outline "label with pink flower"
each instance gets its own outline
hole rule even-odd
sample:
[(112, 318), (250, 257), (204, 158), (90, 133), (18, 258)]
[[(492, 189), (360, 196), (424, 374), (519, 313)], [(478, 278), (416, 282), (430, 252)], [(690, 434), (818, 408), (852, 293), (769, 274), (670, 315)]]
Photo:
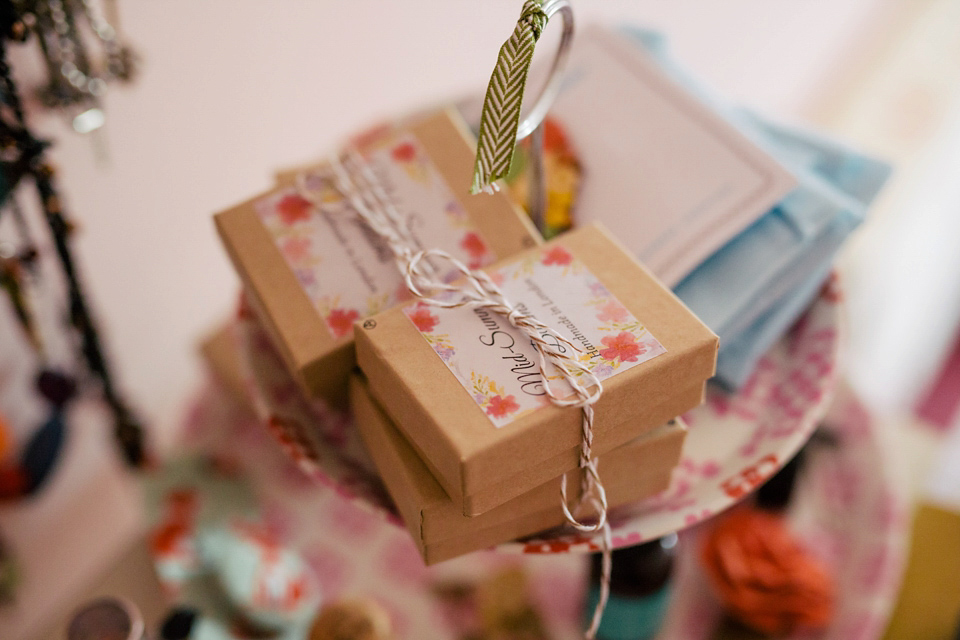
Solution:
[[(351, 335), (354, 321), (394, 306), (410, 297), (387, 246), (364, 225), (351, 208), (337, 206), (337, 195), (331, 192), (325, 199), (331, 202), (330, 210), (320, 211), (292, 188), (282, 189), (255, 203), (256, 212), (309, 298), (324, 319), (332, 335), (339, 338)], [(386, 128), (364, 139), (364, 155), (400, 214), (409, 233), (420, 249), (441, 248), (472, 267), (483, 267), (494, 261), (495, 256), (417, 138), (408, 132)]]
[[(513, 305), (530, 313), (575, 345), (576, 351), (562, 344), (558, 346), (586, 365), (601, 381), (656, 357), (667, 351), (645, 327), (584, 265), (561, 246), (553, 245), (526, 259), (512, 263), (489, 274)], [(527, 338), (496, 313), (482, 309), (461, 308), (445, 309), (418, 302), (403, 308), (407, 316), (496, 427), (502, 427), (549, 403), (535, 350)], [(548, 362), (546, 378), (555, 394), (565, 398), (573, 391)]]

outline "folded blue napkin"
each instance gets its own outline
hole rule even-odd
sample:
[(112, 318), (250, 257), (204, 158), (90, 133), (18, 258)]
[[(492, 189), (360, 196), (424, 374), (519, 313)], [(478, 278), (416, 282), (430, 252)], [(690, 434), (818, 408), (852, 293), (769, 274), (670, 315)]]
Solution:
[(773, 209), (715, 253), (674, 288), (675, 293), (721, 338), (716, 381), (731, 389), (743, 384), (764, 352), (794, 323), (815, 296), (829, 272), (835, 255), (845, 238), (862, 222), (867, 209), (889, 176), (890, 167), (818, 135), (772, 123), (746, 110), (727, 105), (688, 76), (667, 57), (663, 38), (654, 33), (629, 29), (625, 32), (654, 56), (670, 76), (709, 105), (794, 173), (799, 185)]

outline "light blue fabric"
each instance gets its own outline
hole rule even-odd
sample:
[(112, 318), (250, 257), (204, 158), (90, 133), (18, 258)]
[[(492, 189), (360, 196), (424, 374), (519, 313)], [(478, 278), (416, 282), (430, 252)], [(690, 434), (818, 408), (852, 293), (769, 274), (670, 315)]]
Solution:
[(720, 338), (717, 381), (731, 389), (742, 385), (763, 353), (789, 328), (811, 301), (829, 272), (834, 256), (844, 240), (862, 221), (867, 209), (889, 176), (889, 166), (814, 134), (775, 124), (745, 110), (725, 104), (682, 71), (667, 57), (663, 38), (654, 33), (629, 29), (624, 31), (653, 54), (668, 74), (724, 117), (748, 137), (779, 160), (797, 178), (798, 186), (778, 205), (709, 258), (673, 289), (676, 293)]
[(716, 382), (730, 389), (738, 388), (746, 382), (761, 357), (799, 317), (814, 300), (823, 286), (831, 271), (832, 265), (827, 263), (800, 285), (775, 302), (771, 309), (738, 335), (734, 336), (726, 341), (717, 365)]
[(835, 254), (849, 234), (861, 223), (868, 207), (889, 175), (888, 166), (838, 146), (749, 116), (768, 137), (777, 157), (794, 172), (800, 184), (780, 204), (701, 265), (674, 289), (677, 295), (721, 337), (717, 379), (724, 386), (735, 388), (743, 384), (759, 358), (793, 323), (803, 311), (830, 270)]

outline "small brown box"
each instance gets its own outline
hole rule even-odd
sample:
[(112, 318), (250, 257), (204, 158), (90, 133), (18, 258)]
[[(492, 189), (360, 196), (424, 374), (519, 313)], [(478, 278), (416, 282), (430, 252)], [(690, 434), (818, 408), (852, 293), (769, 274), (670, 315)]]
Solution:
[[(356, 374), (351, 381), (350, 397), (357, 428), (427, 565), (561, 525), (564, 521), (560, 500), (560, 479), (556, 478), (481, 515), (474, 517), (463, 516), (459, 505), (451, 500), (410, 445), (374, 400), (363, 377)], [(679, 461), (687, 430), (678, 418), (605, 454), (598, 462), (609, 504), (613, 507), (643, 499), (667, 488), (672, 470)], [(567, 474), (571, 501), (579, 491), (578, 470)]]
[[(477, 375), (478, 383), (468, 393), (465, 371), (473, 368), (473, 361), (451, 365), (446, 358), (448, 345), (439, 337), (429, 344), (420, 326), (442, 332), (481, 332), (493, 327), (503, 335), (506, 327), (474, 308), (459, 308), (453, 320), (435, 322), (433, 307), (399, 307), (372, 317), (356, 335), (358, 360), (374, 394), (452, 499), (462, 504), (464, 515), (475, 516), (496, 505), (486, 501), (480, 505), (471, 498), (477, 495), (495, 496), (498, 505), (577, 467), (581, 432), (581, 410), (545, 404), (531, 411), (520, 411), (515, 421), (497, 427), (492, 418), (516, 406), (521, 393), (506, 396), (494, 380), (497, 399), (482, 397), (489, 379)], [(593, 452), (601, 456), (699, 404), (705, 381), (714, 374), (718, 338), (599, 225), (591, 225), (556, 238), (545, 246), (527, 251), (488, 270), (496, 278), (509, 271), (514, 282), (533, 281), (523, 275), (540, 265), (569, 265), (569, 274), (589, 273), (592, 290), (613, 297), (612, 313), (651, 335), (658, 350), (646, 343), (641, 350), (631, 344), (618, 345), (618, 336), (602, 342), (616, 353), (621, 346), (633, 349), (626, 357), (646, 350), (660, 354), (625, 367), (604, 381), (604, 393), (595, 406)], [(545, 322), (570, 320), (582, 304), (565, 299), (576, 281), (560, 279), (553, 281), (551, 299), (526, 305), (546, 308)], [(653, 409), (686, 393), (687, 403), (673, 408), (671, 415), (663, 416)], [(512, 348), (501, 357), (514, 362), (513, 348), (522, 347), (522, 337), (498, 346)], [(595, 344), (581, 340), (587, 356), (598, 349)], [(480, 341), (487, 346), (495, 341), (489, 331)], [(533, 373), (518, 373), (520, 365), (512, 369), (518, 380)], [(544, 289), (535, 282), (529, 285), (530, 291)], [(575, 327), (572, 336), (585, 335)], [(528, 377), (524, 385), (536, 383)]]
[[(250, 296), (251, 303), (271, 335), (291, 373), (307, 394), (343, 406), (346, 401), (348, 374), (355, 364), (352, 321), (393, 306), (405, 293), (400, 276), (389, 253), (348, 208), (333, 215), (315, 210), (300, 194), (287, 175), (275, 189), (215, 216), (216, 226), (229, 255)], [(541, 243), (541, 238), (525, 214), (514, 205), (506, 193), (478, 198), (468, 194), (473, 167), (474, 142), (466, 126), (452, 109), (428, 114), (400, 127), (384, 128), (382, 136), (368, 135), (361, 149), (386, 184), (410, 232), (428, 248), (440, 248), (487, 264)]]
[(238, 344), (234, 337), (234, 326), (231, 322), (227, 322), (203, 339), (199, 347), (199, 351), (209, 370), (216, 380), (237, 404), (253, 414), (254, 409), (249, 392), (243, 377), (243, 369), (238, 350)]

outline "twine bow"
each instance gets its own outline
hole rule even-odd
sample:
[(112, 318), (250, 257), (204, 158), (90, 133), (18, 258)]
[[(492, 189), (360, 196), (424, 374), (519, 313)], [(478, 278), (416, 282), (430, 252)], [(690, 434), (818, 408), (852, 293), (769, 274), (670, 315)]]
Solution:
[(508, 174), (515, 150), (524, 93), (535, 46), (547, 24), (549, 18), (543, 7), (542, 0), (526, 0), (513, 34), (500, 49), (498, 60), (488, 85), (481, 117), (476, 158), (471, 193), (490, 192), (496, 188), (494, 182)]

